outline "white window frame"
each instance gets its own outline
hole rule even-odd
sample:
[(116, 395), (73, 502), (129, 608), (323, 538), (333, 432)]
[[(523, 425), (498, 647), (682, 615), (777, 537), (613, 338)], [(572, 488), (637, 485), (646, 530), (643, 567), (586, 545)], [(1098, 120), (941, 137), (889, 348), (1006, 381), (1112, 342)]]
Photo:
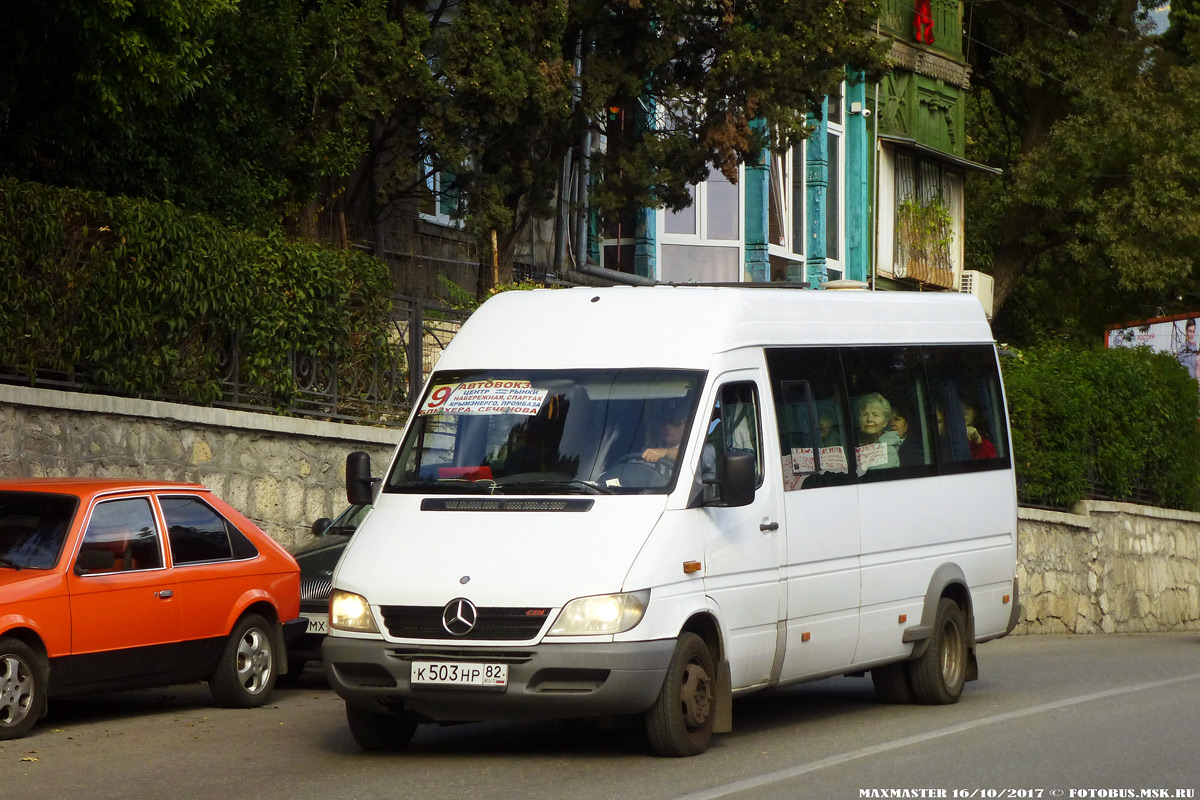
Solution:
[[(768, 254), (794, 262), (805, 263), (807, 253), (807, 143), (803, 139), (783, 153), (771, 152), (770, 184), (769, 189), (771, 196), (778, 197), (781, 229), (783, 233), (783, 242), (768, 241)], [(800, 241), (796, 243), (793, 221), (797, 196), (801, 221)], [(798, 195), (793, 189), (796, 174), (800, 179), (801, 186)], [(769, 238), (771, 202), (768, 198), (768, 216), (767, 229)]]
[[(831, 211), (837, 211), (837, 252), (832, 252), (827, 234), (826, 243), (825, 265), (827, 276), (830, 271), (838, 273), (827, 277), (831, 280), (843, 278), (845, 274), (844, 256), (845, 250), (845, 159), (845, 82), (837, 88), (840, 112), (838, 123), (827, 119), (826, 124), (827, 135), (826, 146), (829, 177), (836, 176), (836, 193), (830, 191), (827, 182), (826, 205), (826, 228), (828, 232), (828, 216)], [(838, 150), (836, 159), (830, 158), (828, 142), (830, 138), (836, 138), (838, 142)], [(814, 280), (815, 276), (809, 275), (809, 281)]]
[[(424, 220), (444, 227), (463, 228), (466, 217), (458, 218), (443, 212), (442, 207), (443, 176), (448, 175), (447, 171), (433, 170), (432, 159), (426, 158), (422, 165), (425, 189), (432, 196), (435, 212), (431, 214), (419, 209), (419, 217)], [(459, 199), (460, 205), (463, 201), (460, 193)]]
[(696, 225), (694, 233), (666, 233), (666, 222), (671, 212), (664, 208), (656, 212), (656, 240), (663, 243), (712, 246), (730, 248), (735, 246), (744, 251), (745, 238), (744, 167), (739, 164), (736, 188), (739, 219), (736, 238), (713, 239), (709, 235), (708, 193), (710, 181), (708, 180), (690, 186), (694, 202), (685, 210), (695, 214)]

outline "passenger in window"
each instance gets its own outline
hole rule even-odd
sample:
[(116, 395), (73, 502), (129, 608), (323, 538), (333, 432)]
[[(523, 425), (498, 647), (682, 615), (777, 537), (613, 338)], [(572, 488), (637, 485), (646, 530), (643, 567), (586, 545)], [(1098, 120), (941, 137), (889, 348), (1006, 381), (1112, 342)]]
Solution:
[(833, 417), (823, 414), (818, 417), (818, 428), (821, 448), (836, 446), (841, 444), (841, 438), (835, 430)]
[(919, 417), (913, 413), (911, 406), (904, 403), (898, 403), (892, 406), (892, 430), (900, 437), (900, 442), (897, 446), (897, 453), (900, 466), (906, 466), (926, 463), (922, 447), (919, 421)]
[(683, 438), (686, 422), (686, 410), (681, 402), (672, 402), (665, 407), (659, 420), (654, 441), (658, 445), (645, 449), (642, 455), (642, 460), (651, 463), (656, 463), (662, 459), (668, 459), (674, 462), (678, 457), (679, 447)]
[(891, 429), (892, 409), (888, 400), (878, 393), (872, 393), (859, 398), (859, 439), (856, 451), (859, 473), (878, 468), (893, 468), (899, 466), (898, 447), (900, 443), (900, 437), (896, 431)]
[(968, 445), (972, 459), (991, 459), (996, 457), (997, 453), (995, 447), (982, 430), (981, 419), (976, 405), (965, 400), (962, 404), (962, 412), (968, 440)]

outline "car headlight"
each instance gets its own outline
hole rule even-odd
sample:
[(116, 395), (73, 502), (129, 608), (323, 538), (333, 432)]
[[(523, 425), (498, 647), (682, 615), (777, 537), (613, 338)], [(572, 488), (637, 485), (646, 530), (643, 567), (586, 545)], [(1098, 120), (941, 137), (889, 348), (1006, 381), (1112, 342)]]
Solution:
[(649, 589), (635, 592), (578, 598), (571, 601), (563, 608), (548, 635), (568, 636), (622, 633), (635, 627), (643, 617), (650, 598)]
[(370, 607), (366, 599), (360, 595), (336, 589), (330, 595), (329, 620), (330, 627), (342, 630), (367, 633), (378, 633), (379, 631), (372, 616)]

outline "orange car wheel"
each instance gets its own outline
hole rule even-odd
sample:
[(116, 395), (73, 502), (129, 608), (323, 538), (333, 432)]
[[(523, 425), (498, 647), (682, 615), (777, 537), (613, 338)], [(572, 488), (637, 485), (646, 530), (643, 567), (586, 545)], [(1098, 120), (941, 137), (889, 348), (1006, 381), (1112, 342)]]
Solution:
[(209, 685), (216, 702), (223, 707), (247, 708), (260, 706), (268, 702), (277, 678), (276, 638), (271, 624), (259, 614), (249, 614), (240, 620), (231, 633)]
[(33, 727), (40, 715), (44, 702), (45, 685), (40, 663), (34, 651), (22, 641), (9, 637), (0, 639), (0, 740), (13, 739), (23, 736)]

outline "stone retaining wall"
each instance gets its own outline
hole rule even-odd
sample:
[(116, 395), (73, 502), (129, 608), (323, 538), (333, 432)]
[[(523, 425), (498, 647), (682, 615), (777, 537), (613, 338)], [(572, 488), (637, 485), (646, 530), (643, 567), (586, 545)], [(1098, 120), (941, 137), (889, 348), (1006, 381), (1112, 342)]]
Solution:
[(1023, 508), (1019, 511), (1018, 571), (1024, 615), (1016, 632), (1041, 633), (1146, 632), (1200, 630), (1200, 514), (1116, 502), (1084, 501), (1071, 514)]
[(316, 518), (336, 515), (345, 505), (345, 456), (354, 449), (369, 452), (377, 476), (386, 466), (400, 431), (396, 430), (133, 399), (0, 385), (0, 477), (81, 476), (120, 477), (197, 482), (207, 486), (287, 547), (300, 542)]
[[(399, 431), (157, 402), (0, 385), (0, 477), (53, 476), (103, 476), (195, 481), (208, 486), (288, 547), (301, 541), (315, 518), (335, 515), (344, 505), (345, 455), (356, 449), (370, 453), (377, 476), (385, 468)], [(1018, 633), (1071, 633), (1200, 630), (1200, 514), (1125, 504), (1095, 501), (1082, 503), (1074, 514), (1020, 509), (1018, 565), (1024, 614)]]

